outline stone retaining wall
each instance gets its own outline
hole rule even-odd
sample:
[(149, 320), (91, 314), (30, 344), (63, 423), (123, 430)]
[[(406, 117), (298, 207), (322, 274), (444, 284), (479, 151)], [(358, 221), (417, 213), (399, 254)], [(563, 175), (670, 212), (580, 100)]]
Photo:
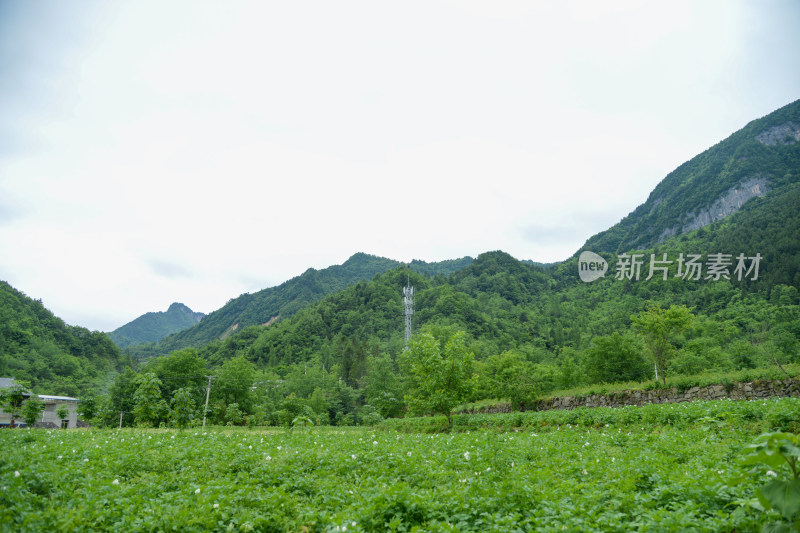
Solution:
[(727, 385), (718, 384), (701, 387), (693, 387), (682, 392), (676, 388), (649, 390), (632, 390), (603, 394), (597, 394), (580, 397), (573, 396), (552, 398), (538, 402), (536, 406), (536, 410), (563, 409), (573, 409), (579, 407), (618, 407), (634, 405), (639, 406), (650, 403), (676, 403), (700, 400), (712, 400), (728, 398), (737, 400), (744, 399), (755, 399), (771, 397), (779, 397), (800, 396), (800, 378), (788, 378), (781, 380), (760, 380), (743, 383), (737, 382)]

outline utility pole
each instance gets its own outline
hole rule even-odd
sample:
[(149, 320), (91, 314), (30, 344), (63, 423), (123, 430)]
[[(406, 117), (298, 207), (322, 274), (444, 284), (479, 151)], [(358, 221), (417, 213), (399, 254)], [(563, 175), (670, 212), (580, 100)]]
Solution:
[(208, 377), (207, 375), (208, 380), (207, 391), (204, 410), (203, 423), (202, 427), (205, 428), (206, 424), (206, 418), (210, 393), (211, 381), (214, 376), (209, 375)]
[(122, 412), (120, 412), (120, 416), (119, 427), (118, 429), (121, 429), (122, 427), (122, 423), (124, 411)]

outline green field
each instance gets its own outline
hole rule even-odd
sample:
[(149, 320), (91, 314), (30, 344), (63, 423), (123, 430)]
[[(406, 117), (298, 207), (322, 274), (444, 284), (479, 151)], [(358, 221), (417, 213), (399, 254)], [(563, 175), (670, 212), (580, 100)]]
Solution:
[[(769, 515), (743, 503), (754, 498), (754, 489), (768, 480), (767, 467), (740, 464), (744, 448), (764, 430), (790, 428), (800, 420), (800, 399), (792, 398), (751, 402), (713, 402), (565, 412), (527, 413), (527, 424), (492, 423), (492, 416), (476, 417), (475, 429), (462, 421), (459, 432), (425, 433), (437, 419), (408, 419), (374, 428), (316, 428), (298, 431), (268, 429), (112, 430), (0, 430), (0, 528), (4, 531), (602, 531), (759, 531)], [(732, 485), (727, 482), (744, 474), (744, 482)]]

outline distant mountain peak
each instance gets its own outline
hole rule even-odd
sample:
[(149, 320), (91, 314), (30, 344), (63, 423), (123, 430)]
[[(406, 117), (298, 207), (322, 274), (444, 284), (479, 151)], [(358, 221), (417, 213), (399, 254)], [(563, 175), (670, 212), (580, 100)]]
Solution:
[(176, 333), (194, 325), (201, 321), (205, 314), (200, 312), (195, 312), (183, 303), (173, 302), (165, 312), (150, 312), (143, 315), (109, 333), (109, 337), (120, 347), (124, 348), (131, 345), (156, 342), (171, 334)]

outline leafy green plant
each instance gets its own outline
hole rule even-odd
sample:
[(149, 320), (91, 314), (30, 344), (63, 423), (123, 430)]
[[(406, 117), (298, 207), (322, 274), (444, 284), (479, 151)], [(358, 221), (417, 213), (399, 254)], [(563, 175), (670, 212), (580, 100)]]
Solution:
[(291, 423), (291, 429), (300, 429), (313, 426), (314, 422), (307, 416), (302, 416), (302, 415), (294, 418)]
[[(771, 432), (760, 435), (756, 442), (746, 447), (748, 454), (742, 461), (745, 465), (765, 465), (769, 468), (765, 475), (774, 479), (756, 489), (756, 499), (748, 502), (750, 506), (768, 513), (773, 517), (777, 514), (781, 520), (767, 523), (762, 529), (762, 533), (778, 533), (800, 531), (800, 435), (780, 432)], [(790, 476), (781, 476), (788, 470)]]

